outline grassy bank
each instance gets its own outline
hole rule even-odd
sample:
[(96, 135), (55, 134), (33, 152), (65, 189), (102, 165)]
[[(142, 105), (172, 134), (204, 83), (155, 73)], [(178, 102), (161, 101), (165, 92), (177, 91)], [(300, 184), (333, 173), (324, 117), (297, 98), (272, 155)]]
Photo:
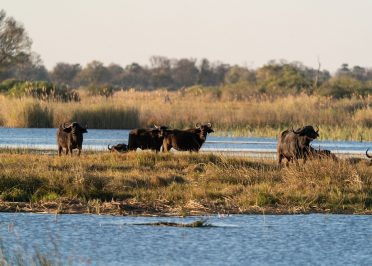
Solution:
[(337, 162), (324, 160), (311, 161), (298, 167), (279, 168), (273, 160), (260, 160), (205, 154), (158, 154), (143, 152), (120, 154), (97, 153), (85, 154), (80, 159), (25, 153), (0, 153), (0, 211), (30, 211), (60, 213), (96, 213), (127, 214), (185, 215), (219, 213), (306, 213), (313, 212), (336, 213), (372, 213), (372, 169), (369, 162), (363, 161), (353, 165), (343, 160)]
[(193, 88), (177, 92), (169, 92), (161, 90), (151, 92), (125, 91), (117, 92), (111, 97), (90, 96), (81, 92), (81, 102), (45, 102), (28, 98), (19, 99), (0, 96), (0, 126), (13, 127), (56, 127), (64, 121), (78, 121), (93, 128), (129, 129), (135, 127), (144, 127), (156, 124), (162, 124), (177, 128), (183, 128), (192, 126), (198, 122), (212, 122), (217, 134), (230, 134), (238, 136), (264, 136), (271, 137), (276, 136), (283, 129), (292, 126), (296, 127), (309, 124), (320, 125), (321, 139), (366, 140), (372, 140), (372, 112), (370, 108), (372, 104), (372, 98), (347, 98), (338, 100), (325, 97), (301, 95), (277, 97), (261, 96), (240, 98), (229, 94), (219, 94), (212, 90)]

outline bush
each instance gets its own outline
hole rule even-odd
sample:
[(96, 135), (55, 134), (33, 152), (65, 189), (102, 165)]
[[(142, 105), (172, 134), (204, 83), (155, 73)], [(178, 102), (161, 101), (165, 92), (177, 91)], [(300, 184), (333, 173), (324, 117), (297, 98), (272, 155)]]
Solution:
[(359, 81), (353, 78), (346, 76), (341, 76), (339, 77), (335, 77), (327, 81), (319, 88), (318, 93), (319, 95), (326, 96), (330, 96), (334, 98), (343, 98), (347, 97), (349, 98), (354, 95), (359, 95), (363, 88), (363, 84)]
[(107, 98), (112, 96), (114, 92), (113, 88), (108, 86), (102, 87), (101, 87), (92, 86), (87, 88), (88, 94), (92, 96), (103, 96)]
[(39, 81), (31, 82), (27, 81), (25, 82), (19, 82), (15, 83), (13, 87), (8, 91), (8, 95), (19, 98), (24, 97), (30, 96), (37, 99), (45, 101), (52, 101), (69, 102), (73, 101), (77, 102), (80, 101), (80, 95), (75, 91), (67, 89), (67, 87), (57, 87), (51, 83), (44, 81)]

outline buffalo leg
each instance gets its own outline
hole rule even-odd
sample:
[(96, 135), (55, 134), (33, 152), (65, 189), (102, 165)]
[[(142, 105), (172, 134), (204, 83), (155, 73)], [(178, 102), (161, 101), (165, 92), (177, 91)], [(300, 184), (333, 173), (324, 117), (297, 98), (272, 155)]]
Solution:
[(279, 154), (278, 155), (278, 164), (281, 165), (283, 157), (283, 155)]
[(169, 152), (171, 148), (171, 146), (167, 144), (164, 145), (163, 143), (163, 152)]
[(62, 151), (62, 147), (60, 146), (58, 146), (58, 155), (61, 156)]
[(79, 157), (81, 153), (81, 149), (78, 149), (78, 155)]

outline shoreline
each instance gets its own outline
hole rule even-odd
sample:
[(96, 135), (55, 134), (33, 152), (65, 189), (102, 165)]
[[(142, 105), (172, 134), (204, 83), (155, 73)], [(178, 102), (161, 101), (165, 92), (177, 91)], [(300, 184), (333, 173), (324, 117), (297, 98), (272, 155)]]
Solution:
[(222, 210), (217, 208), (213, 210), (195, 202), (190, 202), (183, 207), (173, 208), (165, 205), (156, 207), (145, 206), (140, 203), (116, 202), (84, 203), (78, 200), (71, 200), (65, 199), (60, 201), (32, 203), (22, 202), (6, 202), (0, 201), (0, 213), (22, 213), (51, 214), (58, 215), (63, 214), (67, 215), (82, 214), (86, 215), (89, 214), (101, 215), (122, 216), (155, 217), (190, 217), (194, 216), (225, 215), (288, 215), (311, 214), (355, 215), (372, 215), (372, 210), (365, 210), (361, 211), (349, 210), (338, 211), (334, 212), (329, 209), (312, 208), (306, 209), (295, 207), (289, 209), (283, 206), (272, 206), (266, 207), (252, 206), (244, 210), (239, 210), (239, 208), (226, 209)]

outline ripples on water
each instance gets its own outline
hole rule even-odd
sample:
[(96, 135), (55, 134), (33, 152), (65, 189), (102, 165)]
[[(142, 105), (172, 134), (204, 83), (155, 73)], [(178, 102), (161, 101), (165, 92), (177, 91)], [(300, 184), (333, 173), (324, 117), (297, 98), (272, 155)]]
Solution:
[[(16, 147), (27, 148), (50, 149), (57, 149), (56, 142), (56, 129), (24, 128), (0, 128), (0, 147)], [(275, 152), (277, 143), (275, 138), (241, 137), (217, 137), (212, 134), (208, 136), (207, 141), (202, 147), (201, 151), (226, 152), (248, 152), (271, 153)], [(99, 150), (107, 150), (107, 144), (127, 143), (129, 130), (106, 130), (88, 129), (88, 133), (84, 135), (84, 149)], [(368, 147), (372, 147), (372, 142), (335, 141), (316, 141), (311, 143), (314, 148), (328, 149), (335, 153), (351, 154), (364, 156), (365, 151)]]
[(208, 222), (215, 227), (196, 228), (160, 227), (134, 225), (138, 223), (147, 223), (163, 221), (187, 223), (207, 218), (205, 217), (171, 218), (161, 217), (122, 217), (87, 215), (74, 215), (18, 214), (0, 213), (0, 233), (2, 241), (8, 251), (18, 249), (30, 254), (37, 249), (53, 258), (58, 258), (64, 265), (68, 260), (73, 265), (268, 265), (372, 265), (371, 245), (372, 241), (372, 216), (340, 215), (238, 215), (221, 217), (215, 216), (208, 217)]

